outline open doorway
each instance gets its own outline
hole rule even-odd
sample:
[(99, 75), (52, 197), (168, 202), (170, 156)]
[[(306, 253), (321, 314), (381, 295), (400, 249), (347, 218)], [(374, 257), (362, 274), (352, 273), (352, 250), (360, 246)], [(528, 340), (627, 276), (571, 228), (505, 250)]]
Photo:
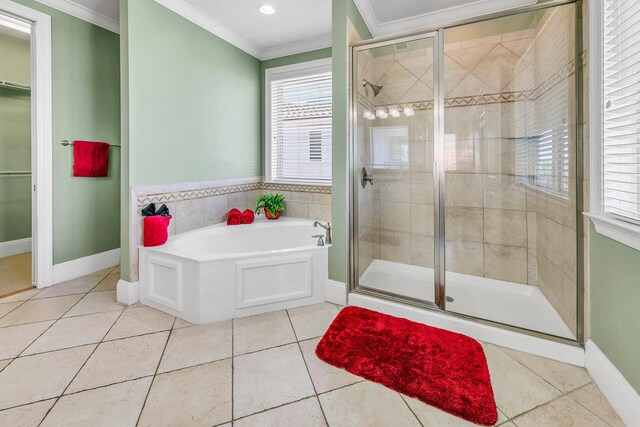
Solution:
[(0, 297), (36, 286), (42, 288), (52, 285), (52, 135), (51, 16), (9, 0), (0, 0), (0, 134), (0, 160)]
[(33, 233), (32, 214), (32, 158), (31, 119), (32, 115), (31, 94), (31, 25), (0, 13), (0, 55), (3, 59), (0, 63), (0, 297), (10, 295), (30, 289), (33, 285), (32, 242)]

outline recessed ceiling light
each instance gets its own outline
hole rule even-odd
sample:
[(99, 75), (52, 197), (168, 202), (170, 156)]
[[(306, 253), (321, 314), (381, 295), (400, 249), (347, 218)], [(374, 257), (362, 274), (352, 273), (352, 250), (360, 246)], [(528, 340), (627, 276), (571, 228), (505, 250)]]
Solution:
[(259, 11), (264, 14), (269, 15), (273, 14), (275, 13), (275, 9), (273, 6), (266, 4), (264, 4), (259, 7)]

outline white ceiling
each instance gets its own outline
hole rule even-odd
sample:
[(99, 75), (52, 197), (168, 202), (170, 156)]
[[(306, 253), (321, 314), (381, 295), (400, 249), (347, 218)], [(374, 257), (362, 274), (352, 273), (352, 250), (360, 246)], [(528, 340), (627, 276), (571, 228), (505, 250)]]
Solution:
[[(219, 0), (182, 0), (187, 4), (211, 20), (216, 22), (244, 40), (246, 44), (252, 47), (252, 54), (262, 59), (278, 56), (281, 50), (289, 54), (331, 46), (331, 0), (243, 0), (239, 1)], [(274, 7), (276, 11), (273, 15), (265, 15), (259, 12), (259, 6), (266, 3)]]
[(353, 0), (373, 35), (378, 36), (402, 32), (412, 31), (453, 21), (487, 14), (530, 4), (534, 4), (538, 0), (393, 0)]

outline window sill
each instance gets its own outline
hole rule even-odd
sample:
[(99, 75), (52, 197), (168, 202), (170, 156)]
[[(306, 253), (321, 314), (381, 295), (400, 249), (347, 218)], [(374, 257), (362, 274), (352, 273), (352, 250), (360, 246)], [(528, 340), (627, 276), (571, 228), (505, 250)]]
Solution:
[(324, 182), (309, 182), (287, 181), (281, 181), (265, 180), (265, 184), (280, 185), (294, 186), (309, 187), (324, 187), (331, 188), (333, 184)]
[(640, 251), (640, 226), (602, 215), (597, 214), (585, 213), (584, 215), (590, 218), (594, 225), (596, 232), (630, 247)]

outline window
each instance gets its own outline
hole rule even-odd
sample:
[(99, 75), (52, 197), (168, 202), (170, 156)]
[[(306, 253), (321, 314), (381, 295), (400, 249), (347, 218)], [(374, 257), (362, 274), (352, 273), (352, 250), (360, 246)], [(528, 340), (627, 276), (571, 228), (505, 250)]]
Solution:
[(380, 126), (371, 128), (371, 163), (374, 167), (390, 169), (408, 168), (409, 164), (409, 131), (407, 126)]
[(331, 184), (332, 162), (332, 83), (331, 64), (330, 60), (319, 60), (288, 66), (273, 68), (266, 71), (266, 142), (265, 164), (266, 178), (268, 182)]
[(516, 139), (516, 153), (524, 152), (524, 158), (526, 166), (525, 172), (522, 176), (526, 177), (527, 183), (530, 187), (567, 199), (569, 195), (569, 150), (570, 146), (569, 129), (566, 120), (555, 127), (535, 136)]
[(640, 30), (640, 3), (636, 0), (605, 0), (603, 10), (604, 17), (602, 63), (602, 82), (604, 110), (603, 114), (602, 171), (602, 213), (634, 222), (640, 222)]

